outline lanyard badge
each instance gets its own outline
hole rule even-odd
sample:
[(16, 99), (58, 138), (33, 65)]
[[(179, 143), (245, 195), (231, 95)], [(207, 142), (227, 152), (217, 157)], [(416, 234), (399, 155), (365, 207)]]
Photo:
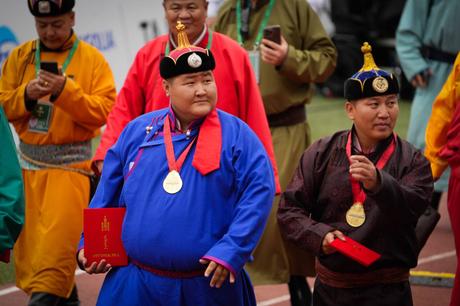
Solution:
[[(255, 77), (258, 84), (260, 83), (260, 57), (259, 46), (261, 41), (263, 37), (263, 31), (267, 24), (271, 14), (275, 1), (276, 0), (270, 0), (267, 8), (265, 11), (264, 17), (258, 29), (256, 38), (252, 50), (247, 51), (250, 61), (252, 67), (255, 74)], [(244, 43), (241, 32), (242, 26), (242, 15), (241, 0), (236, 2), (236, 15), (237, 37), (237, 41), (242, 47)]]

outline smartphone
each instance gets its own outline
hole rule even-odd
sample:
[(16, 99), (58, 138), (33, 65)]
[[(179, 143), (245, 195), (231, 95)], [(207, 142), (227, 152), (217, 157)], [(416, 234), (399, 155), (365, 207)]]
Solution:
[(57, 62), (41, 62), (40, 65), (40, 69), (56, 74), (59, 74), (59, 71)]
[(281, 30), (280, 25), (272, 25), (264, 28), (263, 33), (263, 37), (278, 44), (281, 44)]

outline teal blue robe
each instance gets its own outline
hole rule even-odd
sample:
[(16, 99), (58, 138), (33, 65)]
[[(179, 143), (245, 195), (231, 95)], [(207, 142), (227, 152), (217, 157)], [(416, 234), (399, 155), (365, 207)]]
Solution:
[[(428, 120), (431, 114), (432, 105), (448, 76), (452, 68), (453, 63), (448, 63), (426, 59), (421, 55), (420, 48), (424, 45), (434, 47), (443, 51), (456, 54), (460, 49), (460, 33), (458, 29), (458, 19), (460, 15), (460, 1), (434, 0), (407, 0), (396, 35), (396, 48), (404, 73), (409, 81), (416, 75), (429, 67), (433, 73), (429, 80), (427, 87), (423, 88), (417, 87), (412, 103), (407, 140), (420, 149), (425, 150), (425, 133)], [(448, 170), (435, 185), (435, 191), (447, 191), (448, 174)]]
[(0, 180), (0, 258), (7, 250), (12, 249), (24, 222), (24, 200), (22, 176), (21, 171), (15, 150), (15, 146), (8, 123), (2, 108), (0, 106), (0, 167), (1, 171)]

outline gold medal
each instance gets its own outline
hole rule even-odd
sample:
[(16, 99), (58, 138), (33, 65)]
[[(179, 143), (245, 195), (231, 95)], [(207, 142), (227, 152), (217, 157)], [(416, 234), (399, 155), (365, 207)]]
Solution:
[(163, 187), (166, 192), (170, 194), (174, 194), (180, 191), (183, 185), (182, 179), (181, 178), (179, 174), (176, 170), (171, 170), (166, 177), (163, 182)]
[(355, 202), (350, 208), (347, 212), (346, 215), (346, 220), (349, 225), (353, 227), (358, 227), (365, 223), (365, 217), (366, 219), (364, 208), (362, 203), (358, 202)]

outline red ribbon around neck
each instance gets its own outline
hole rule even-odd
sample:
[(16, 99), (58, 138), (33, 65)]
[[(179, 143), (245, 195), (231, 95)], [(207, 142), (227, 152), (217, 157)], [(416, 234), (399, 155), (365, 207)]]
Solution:
[[(393, 139), (390, 144), (385, 150), (375, 165), (378, 170), (382, 169), (386, 164), (390, 158), (394, 151), (396, 146), (396, 134), (393, 133)], [(350, 173), (350, 181), (352, 186), (353, 200), (354, 203), (359, 203), (363, 204), (366, 198), (366, 194), (362, 188), (359, 182), (353, 178)], [(346, 153), (349, 160), (351, 156), (352, 138), (352, 132), (350, 131), (347, 142), (346, 147)]]
[(215, 170), (219, 169), (220, 165), (220, 159), (222, 144), (222, 133), (221, 124), (216, 110), (214, 108), (206, 117), (200, 127), (198, 135), (187, 147), (180, 155), (176, 162), (172, 140), (169, 115), (166, 116), (164, 126), (164, 132), (167, 160), (168, 158), (168, 166), (170, 171), (175, 170), (179, 172), (195, 140), (197, 143), (192, 163), (193, 167), (199, 171), (203, 176)]

